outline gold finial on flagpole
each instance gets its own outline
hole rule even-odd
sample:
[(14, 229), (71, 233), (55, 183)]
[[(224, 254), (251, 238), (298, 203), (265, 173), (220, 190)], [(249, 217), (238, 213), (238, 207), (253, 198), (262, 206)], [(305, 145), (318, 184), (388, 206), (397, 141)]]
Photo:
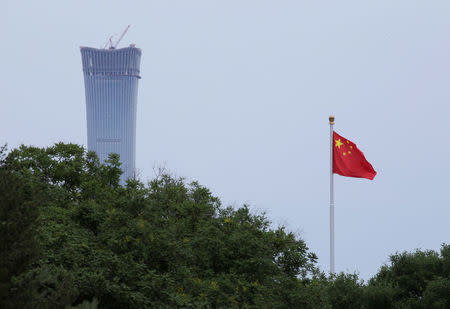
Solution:
[(329, 121), (330, 125), (334, 125), (335, 117), (332, 115), (329, 116)]

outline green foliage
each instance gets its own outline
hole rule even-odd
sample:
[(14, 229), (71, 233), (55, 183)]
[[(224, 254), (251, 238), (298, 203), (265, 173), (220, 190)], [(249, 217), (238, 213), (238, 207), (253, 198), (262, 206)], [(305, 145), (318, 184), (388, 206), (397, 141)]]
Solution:
[(253, 214), (246, 205), (236, 209), (221, 206), (219, 199), (213, 196), (209, 190), (196, 182), (187, 183), (182, 179), (163, 174), (147, 184), (130, 179), (124, 187), (118, 183), (121, 173), (118, 155), (113, 155), (102, 165), (95, 154), (87, 152), (78, 145), (59, 143), (48, 149), (22, 146), (6, 155), (5, 146), (0, 151), (0, 236), (2, 240), (0, 254), (0, 308), (276, 308), (450, 308), (450, 245), (443, 244), (440, 253), (432, 251), (418, 251), (395, 254), (366, 285), (354, 274), (338, 274), (327, 277), (315, 267), (317, 257), (309, 251), (304, 241), (282, 227), (274, 229), (264, 214)]
[(328, 286), (327, 291), (328, 297), (332, 308), (349, 308), (347, 309), (361, 308), (364, 302), (364, 287), (362, 282), (358, 278), (357, 274), (348, 274), (340, 273), (339, 275), (333, 276), (326, 286)]
[[(35, 236), (35, 222), (38, 216), (37, 207), (41, 198), (33, 183), (24, 179), (17, 174), (15, 170), (8, 168), (5, 163), (5, 158), (6, 147), (0, 148), (0, 260), (0, 302), (2, 308), (12, 308), (23, 305), (29, 297), (26, 289), (16, 290), (12, 283), (13, 278), (28, 269), (32, 261), (36, 258), (38, 250), (38, 243)], [(13, 301), (12, 297), (18, 301)]]
[(426, 308), (450, 308), (450, 277), (445, 278), (441, 277), (437, 277), (439, 278), (433, 280), (429, 282), (423, 296), (423, 301)]
[(390, 257), (390, 264), (382, 267), (376, 276), (372, 278), (368, 286), (368, 292), (371, 308), (382, 308), (380, 304), (384, 304), (385, 308), (450, 308), (450, 278), (448, 264), (449, 266), (449, 246), (443, 243), (440, 254), (431, 250), (399, 253), (395, 254)]
[[(316, 256), (309, 251), (305, 243), (283, 228), (272, 229), (265, 215), (253, 215), (247, 206), (238, 209), (224, 208), (208, 189), (195, 182), (187, 184), (184, 180), (162, 175), (146, 185), (138, 181), (129, 181), (125, 187), (119, 185), (120, 169), (118, 156), (112, 156), (106, 164), (100, 164), (95, 154), (85, 152), (83, 148), (76, 145), (57, 144), (45, 149), (23, 146), (10, 152), (2, 165), (37, 190), (42, 197), (34, 207), (36, 223), (32, 224), (40, 250), (33, 250), (37, 255), (34, 260), (8, 279), (9, 290), (29, 291), (26, 306), (36, 308), (59, 308), (67, 306), (83, 306), (84, 301), (96, 298), (102, 308), (171, 308), (175, 307), (198, 308), (288, 308), (305, 301), (309, 290), (304, 283), (314, 270)], [(29, 204), (19, 199), (15, 206), (17, 210)], [(9, 188), (13, 197), (20, 188)]]
[(98, 307), (99, 302), (98, 302), (97, 298), (94, 298), (91, 302), (87, 301), (82, 302), (82, 303), (76, 306), (67, 306), (66, 309), (97, 309)]
[(365, 301), (367, 305), (367, 308), (374, 309), (389, 309), (393, 308), (394, 301), (394, 297), (397, 293), (397, 288), (389, 284), (383, 283), (371, 283), (365, 287)]

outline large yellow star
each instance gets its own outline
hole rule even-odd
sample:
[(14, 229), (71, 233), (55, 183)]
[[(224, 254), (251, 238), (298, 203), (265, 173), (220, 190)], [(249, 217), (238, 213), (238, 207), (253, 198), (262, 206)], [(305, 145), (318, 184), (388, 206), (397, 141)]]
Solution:
[(340, 148), (343, 144), (340, 139), (336, 139), (338, 140), (335, 140), (335, 146), (339, 148), (340, 150)]

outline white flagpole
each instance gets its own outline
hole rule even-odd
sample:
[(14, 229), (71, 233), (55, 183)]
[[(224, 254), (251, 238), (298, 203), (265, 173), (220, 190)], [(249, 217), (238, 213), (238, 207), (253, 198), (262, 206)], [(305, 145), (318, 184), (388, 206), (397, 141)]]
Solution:
[(333, 162), (333, 128), (335, 117), (333, 116), (329, 116), (330, 132), (330, 274), (335, 274), (335, 258), (334, 237), (334, 185)]

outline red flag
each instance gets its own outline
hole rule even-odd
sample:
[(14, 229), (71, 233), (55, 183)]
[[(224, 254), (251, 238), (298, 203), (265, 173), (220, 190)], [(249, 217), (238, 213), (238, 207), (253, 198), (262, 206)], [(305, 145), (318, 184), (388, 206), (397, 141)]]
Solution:
[(366, 178), (371, 180), (375, 177), (376, 173), (371, 164), (365, 159), (364, 155), (357, 147), (354, 143), (341, 136), (333, 131), (333, 173), (339, 174), (339, 175), (351, 177)]

